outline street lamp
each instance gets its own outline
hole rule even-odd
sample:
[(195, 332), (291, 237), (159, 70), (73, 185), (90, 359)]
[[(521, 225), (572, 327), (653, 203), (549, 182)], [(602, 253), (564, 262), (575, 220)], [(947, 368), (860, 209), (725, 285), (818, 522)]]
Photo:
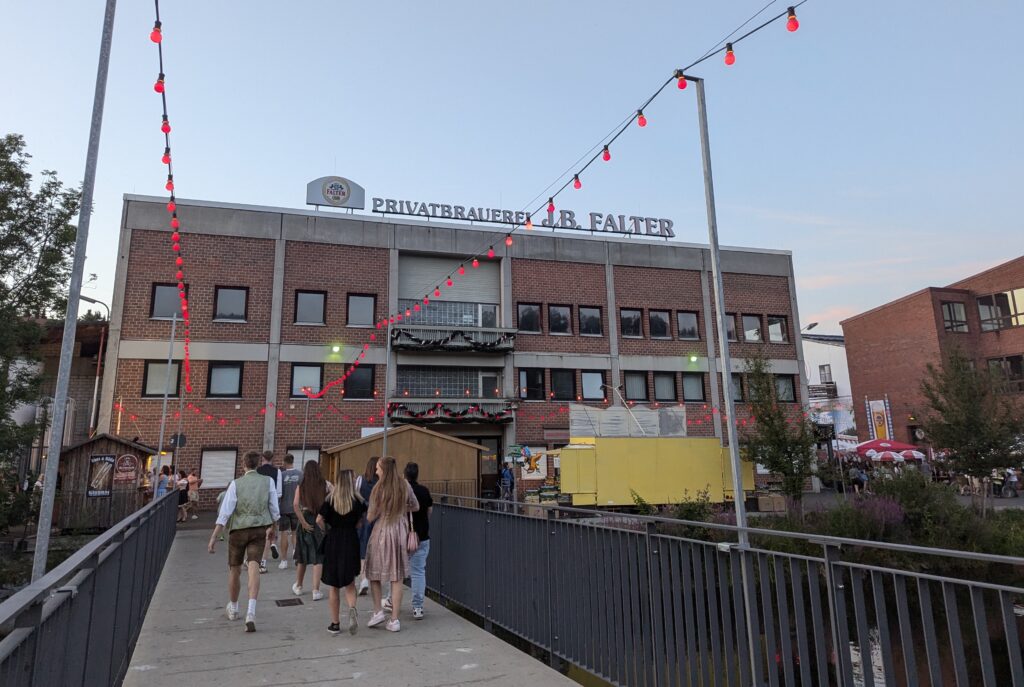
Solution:
[(807, 325), (803, 328), (802, 327), (801, 332), (806, 332), (811, 330), (815, 328), (820, 323), (816, 322), (812, 322)]
[(110, 310), (108, 305), (103, 302), (84, 295), (80, 295), (80, 300), (103, 306), (106, 310), (106, 324), (101, 330), (100, 342), (97, 357), (97, 363), (96, 374), (94, 382), (94, 390), (90, 412), (89, 437), (93, 436), (96, 429), (96, 414), (98, 409), (97, 405), (99, 384), (102, 370), (103, 362), (105, 335), (110, 322)]

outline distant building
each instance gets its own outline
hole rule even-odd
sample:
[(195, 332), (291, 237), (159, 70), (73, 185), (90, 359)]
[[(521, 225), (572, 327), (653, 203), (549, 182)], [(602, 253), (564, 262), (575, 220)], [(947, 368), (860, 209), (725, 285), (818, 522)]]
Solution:
[(854, 410), (861, 440), (886, 434), (899, 441), (923, 443), (925, 438), (920, 429), (921, 416), (927, 410), (919, 389), (928, 363), (937, 364), (957, 346), (978, 366), (984, 366), (1001, 376), (1005, 382), (1005, 392), (1024, 400), (1024, 255), (1008, 262), (945, 287), (930, 287), (846, 320), (842, 322), (850, 371)]
[(804, 333), (802, 337), (808, 387), (808, 406), (813, 420), (820, 424), (833, 424), (836, 433), (857, 434), (850, 430), (855, 427), (852, 392), (844, 339), (843, 335), (831, 335)]

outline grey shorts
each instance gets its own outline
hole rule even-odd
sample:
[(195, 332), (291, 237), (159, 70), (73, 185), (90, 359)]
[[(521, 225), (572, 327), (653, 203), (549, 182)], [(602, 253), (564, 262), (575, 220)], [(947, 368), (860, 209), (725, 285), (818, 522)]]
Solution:
[(296, 514), (292, 513), (282, 513), (279, 520), (279, 528), (282, 532), (294, 530), (298, 530), (298, 520)]

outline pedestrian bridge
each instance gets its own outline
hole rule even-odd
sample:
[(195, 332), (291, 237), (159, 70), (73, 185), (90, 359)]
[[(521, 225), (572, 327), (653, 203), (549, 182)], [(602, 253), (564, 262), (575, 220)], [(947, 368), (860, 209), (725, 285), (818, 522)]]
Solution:
[(365, 628), (369, 599), (360, 598), (363, 625), (357, 635), (328, 636), (326, 600), (279, 606), (276, 601), (292, 601), (293, 569), (263, 575), (255, 634), (224, 618), (227, 552), (206, 553), (209, 527), (175, 530), (173, 494), (142, 509), (0, 606), (0, 685), (263, 685), (553, 685), (584, 684), (712, 686), (907, 685), (1024, 686), (1021, 640), (1024, 636), (1024, 559), (750, 530), (743, 545), (736, 527), (454, 498), (439, 498), (432, 515), (428, 586), (439, 603), (428, 603), (423, 622), (404, 615), (400, 634)]

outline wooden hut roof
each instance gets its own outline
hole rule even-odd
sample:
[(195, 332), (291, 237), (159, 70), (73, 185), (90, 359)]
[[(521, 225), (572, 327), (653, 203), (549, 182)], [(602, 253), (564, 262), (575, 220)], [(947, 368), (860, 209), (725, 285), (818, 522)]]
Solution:
[(134, 449), (153, 455), (159, 454), (157, 449), (119, 436), (102, 433), (64, 448), (62, 453), (66, 453), (91, 443), (99, 441), (104, 439), (129, 446)]
[[(400, 427), (388, 430), (388, 434), (389, 438), (406, 432), (415, 432), (420, 433), (472, 448), (479, 451), (488, 450), (487, 447), (414, 425), (404, 425)], [(324, 450), (325, 453), (330, 454), (336, 453), (344, 449), (377, 441), (382, 439), (383, 432), (379, 432), (359, 439), (332, 447)]]

